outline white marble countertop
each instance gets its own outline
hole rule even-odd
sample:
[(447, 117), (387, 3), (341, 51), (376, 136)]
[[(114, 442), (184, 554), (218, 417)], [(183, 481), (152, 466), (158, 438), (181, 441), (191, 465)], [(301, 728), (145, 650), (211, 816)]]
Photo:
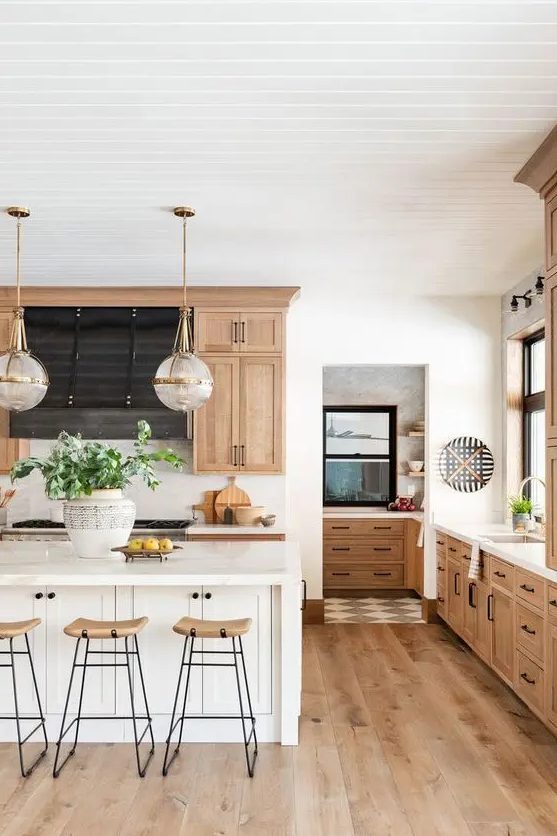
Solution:
[(80, 559), (76, 557), (70, 543), (0, 541), (0, 586), (56, 585), (77, 586), (106, 585), (117, 586), (228, 585), (285, 585), (301, 581), (301, 566), (298, 543), (292, 540), (287, 542), (186, 542), (182, 549), (168, 556), (165, 562), (142, 560), (126, 563), (122, 555), (105, 559)]
[(475, 523), (446, 523), (434, 522), (434, 528), (444, 533), (471, 544), (479, 542), (481, 549), (512, 564), (537, 574), (557, 584), (557, 571), (547, 568), (545, 564), (545, 543), (541, 541), (524, 543), (503, 543), (490, 541), (489, 535), (513, 534), (510, 526), (503, 524)]
[(197, 522), (187, 529), (188, 533), (195, 534), (228, 534), (232, 536), (237, 535), (255, 534), (260, 535), (285, 535), (286, 531), (284, 527), (276, 525), (266, 527), (261, 524), (251, 525), (240, 525), (236, 524), (230, 525), (219, 523), (212, 524), (200, 522)]
[(423, 511), (404, 512), (390, 511), (380, 509), (351, 507), (353, 508), (336, 508), (331, 506), (323, 508), (323, 519), (344, 519), (354, 517), (380, 519), (394, 519), (398, 518), (405, 519), (413, 519), (422, 522), (424, 517)]

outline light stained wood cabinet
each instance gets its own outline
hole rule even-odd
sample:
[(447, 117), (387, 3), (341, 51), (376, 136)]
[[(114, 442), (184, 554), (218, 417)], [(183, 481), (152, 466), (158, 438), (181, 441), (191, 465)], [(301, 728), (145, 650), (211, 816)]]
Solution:
[(546, 447), (546, 558), (546, 565), (553, 569), (557, 569), (557, 439), (553, 439)]
[[(14, 439), (9, 437), (9, 412), (0, 408), (0, 474), (8, 474), (13, 464), (19, 459), (29, 455), (29, 441), (25, 439)], [(8, 349), (10, 333), (13, 319), (13, 309), (8, 309), (0, 310), (0, 353)]]
[(252, 311), (246, 312), (214, 310), (195, 311), (196, 345), (200, 353), (281, 353), (283, 348), (283, 313), (275, 311)]
[(552, 623), (547, 625), (546, 646), (546, 700), (545, 707), (547, 719), (553, 724), (557, 733), (557, 625)]
[(514, 680), (513, 674), (514, 670), (514, 601), (512, 596), (500, 589), (493, 587), (490, 596), (490, 619), (492, 623), (491, 662), (493, 667), (505, 682), (512, 685)]
[(476, 613), (476, 617), (475, 634), (473, 647), (476, 652), (487, 664), (491, 664), (492, 654), (492, 624), (489, 609), (490, 604), (489, 597), (489, 587), (487, 583), (477, 582), (475, 591)]
[(463, 581), (461, 561), (448, 556), (447, 563), (447, 620), (451, 627), (457, 632), (461, 632), (464, 614), (464, 599), (463, 595), (464, 585)]
[(546, 272), (548, 275), (557, 269), (557, 194), (553, 189), (546, 198), (545, 203), (545, 260)]
[(204, 355), (204, 359), (213, 375), (214, 387), (211, 399), (194, 414), (194, 473), (211, 472), (281, 473), (284, 466), (284, 429), (283, 358), (274, 356), (254, 356), (236, 357), (228, 355), (216, 356)]

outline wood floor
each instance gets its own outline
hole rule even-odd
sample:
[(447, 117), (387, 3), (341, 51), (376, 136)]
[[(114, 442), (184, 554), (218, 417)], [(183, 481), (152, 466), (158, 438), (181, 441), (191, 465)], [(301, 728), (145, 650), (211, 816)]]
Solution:
[(300, 747), (290, 749), (268, 744), (261, 747), (255, 779), (246, 778), (242, 746), (187, 746), (168, 779), (160, 776), (161, 747), (147, 777), (141, 782), (134, 771), (133, 753), (129, 746), (83, 746), (56, 782), (44, 766), (27, 781), (18, 780), (14, 746), (0, 745), (0, 833), (4, 836), (83, 836), (151, 836), (208, 836), (212, 834), (327, 836), (383, 836), (428, 836), (557, 834), (557, 742), (504, 685), (443, 627), (435, 625), (332, 625), (306, 627), (304, 638), (304, 697)]

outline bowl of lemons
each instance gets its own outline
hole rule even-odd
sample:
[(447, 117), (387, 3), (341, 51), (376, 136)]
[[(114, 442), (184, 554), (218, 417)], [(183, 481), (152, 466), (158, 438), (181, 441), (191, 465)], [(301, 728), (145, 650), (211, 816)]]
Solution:
[(166, 537), (158, 538), (153, 536), (149, 536), (144, 538), (137, 537), (130, 539), (125, 546), (116, 547), (113, 551), (118, 551), (122, 553), (126, 556), (126, 560), (141, 557), (151, 557), (162, 558), (176, 549), (182, 548), (181, 546), (174, 543), (170, 538)]

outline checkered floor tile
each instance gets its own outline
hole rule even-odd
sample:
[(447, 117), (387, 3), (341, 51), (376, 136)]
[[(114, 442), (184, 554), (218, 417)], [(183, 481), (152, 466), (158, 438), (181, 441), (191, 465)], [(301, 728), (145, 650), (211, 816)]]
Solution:
[(421, 609), (421, 600), (414, 598), (384, 598), (373, 597), (360, 599), (352, 598), (325, 598), (325, 623), (423, 623)]

